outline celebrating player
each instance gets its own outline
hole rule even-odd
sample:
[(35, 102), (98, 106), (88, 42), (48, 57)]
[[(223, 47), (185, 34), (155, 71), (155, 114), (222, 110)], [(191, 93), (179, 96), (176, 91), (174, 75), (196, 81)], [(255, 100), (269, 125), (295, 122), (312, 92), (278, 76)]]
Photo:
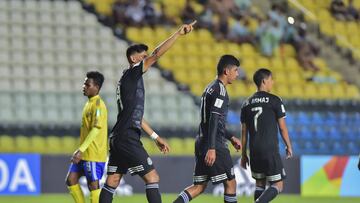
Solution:
[(82, 122), (80, 132), (80, 146), (74, 153), (71, 159), (71, 164), (66, 179), (66, 183), (70, 192), (76, 203), (85, 203), (84, 196), (78, 182), (80, 177), (84, 175), (86, 176), (88, 187), (91, 193), (90, 198), (92, 203), (98, 203), (100, 192), (99, 181), (102, 177), (107, 156), (107, 133), (108, 129), (107, 122), (107, 110), (105, 105), (99, 94), (101, 88), (105, 77), (99, 72), (94, 71), (86, 73), (86, 76), (83, 87), (83, 94), (89, 98), (83, 109), (82, 118)]
[(140, 175), (146, 184), (146, 196), (149, 203), (161, 203), (161, 197), (158, 188), (159, 177), (153, 165), (152, 161), (140, 142), (141, 128), (156, 142), (159, 149), (164, 153), (169, 152), (169, 146), (162, 138), (157, 135), (143, 118), (144, 108), (144, 92), (143, 75), (175, 42), (179, 36), (187, 34), (193, 30), (193, 26), (196, 22), (195, 20), (193, 23), (183, 25), (172, 35), (155, 49), (149, 57), (147, 53), (148, 46), (141, 44), (132, 45), (128, 48), (126, 53), (130, 66), (123, 74), (118, 84), (117, 91), (117, 97), (119, 112), (117, 120), (110, 136), (110, 155), (106, 183), (101, 191), (100, 200), (101, 203), (107, 203), (112, 202), (114, 192), (120, 181), (123, 175), (129, 171), (131, 175)]
[(220, 59), (217, 66), (217, 79), (210, 83), (202, 94), (201, 103), (201, 121), (198, 134), (195, 145), (195, 156), (196, 160), (193, 181), (193, 185), (185, 189), (173, 203), (187, 203), (202, 193), (205, 189), (209, 180), (214, 184), (223, 183), (224, 187), (224, 203), (237, 202), (236, 193), (236, 182), (233, 168), (233, 164), (227, 144), (226, 140), (230, 140), (233, 145), (237, 150), (241, 150), (241, 144), (240, 140), (226, 132), (225, 124), (227, 111), (228, 111), (229, 99), (226, 88), (226, 85), (231, 84), (238, 76), (238, 70), (239, 62), (233, 55), (223, 55)]
[[(283, 189), (283, 180), (286, 176), (285, 172), (279, 152), (278, 141), (278, 125), (279, 127), (282, 138), (286, 145), (286, 150), (287, 158), (292, 157), (292, 148), (285, 121), (285, 109), (281, 99), (275, 95), (268, 93), (271, 91), (273, 84), (273, 80), (271, 71), (267, 69), (259, 69), (254, 74), (253, 79), (258, 89), (259, 90), (246, 100), (243, 105), (241, 111), (242, 139), (242, 151), (241, 166), (246, 169), (249, 162), (246, 150), (248, 135), (249, 132), (250, 142), (250, 164), (253, 178), (256, 179), (256, 188), (254, 196), (254, 201), (261, 203), (269, 202), (277, 196)], [(265, 191), (266, 181), (270, 182), (270, 186)]]

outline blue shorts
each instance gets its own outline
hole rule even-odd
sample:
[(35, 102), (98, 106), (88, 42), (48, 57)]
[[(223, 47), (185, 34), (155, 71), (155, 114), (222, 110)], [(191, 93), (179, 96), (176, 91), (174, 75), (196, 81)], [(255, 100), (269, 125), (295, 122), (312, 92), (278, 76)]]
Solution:
[(71, 163), (71, 164), (69, 168), (69, 172), (76, 172), (86, 176), (88, 182), (93, 182), (101, 179), (103, 175), (104, 172), (105, 162), (97, 162), (85, 161), (81, 160), (78, 164)]

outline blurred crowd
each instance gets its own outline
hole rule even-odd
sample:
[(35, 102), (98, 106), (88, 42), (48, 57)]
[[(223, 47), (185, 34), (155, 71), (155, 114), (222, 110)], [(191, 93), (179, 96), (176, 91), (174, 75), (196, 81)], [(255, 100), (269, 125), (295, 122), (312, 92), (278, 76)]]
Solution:
[[(114, 25), (121, 25), (122, 29), (126, 29), (127, 26), (135, 26), (140, 27), (147, 26), (154, 27), (155, 25), (170, 26), (181, 23), (188, 23), (197, 18), (198, 22), (197, 26), (208, 30), (214, 33), (216, 40), (221, 41), (225, 40), (240, 43), (249, 43), (257, 47), (264, 56), (270, 57), (274, 55), (274, 51), (278, 50), (282, 43), (289, 43), (293, 45), (296, 50), (299, 63), (307, 70), (316, 71), (320, 69), (313, 63), (313, 59), (318, 53), (318, 49), (314, 42), (311, 42), (306, 35), (306, 24), (291, 17), (288, 17), (286, 4), (273, 4), (268, 12), (264, 14), (253, 8), (251, 0), (197, 0), (196, 3), (202, 5), (201, 13), (197, 11), (193, 4), (194, 0), (187, 0), (183, 9), (179, 12), (180, 16), (180, 20), (173, 16), (167, 15), (166, 6), (161, 0), (156, 1), (146, 0), (117, 0), (113, 6), (113, 17)], [(251, 23), (257, 25), (252, 27)]]
[(330, 5), (330, 11), (335, 18), (339, 20), (348, 21), (360, 21), (360, 9), (358, 9), (354, 6), (354, 2), (353, 0), (349, 0), (347, 6), (343, 0), (332, 0), (331, 4)]

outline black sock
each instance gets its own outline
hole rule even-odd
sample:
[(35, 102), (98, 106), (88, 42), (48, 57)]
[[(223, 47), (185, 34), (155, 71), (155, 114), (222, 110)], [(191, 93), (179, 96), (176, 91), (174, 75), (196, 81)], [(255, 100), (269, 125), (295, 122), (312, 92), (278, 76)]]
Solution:
[(111, 187), (106, 184), (105, 183), (100, 193), (99, 202), (100, 203), (111, 203), (113, 199), (113, 196), (115, 192), (116, 188)]
[(224, 203), (237, 203), (237, 199), (236, 194), (224, 194)]
[(277, 187), (275, 186), (271, 186), (269, 187), (268, 187), (256, 201), (256, 203), (266, 203), (271, 201), (272, 200), (278, 195), (279, 191)]
[(264, 192), (265, 188), (261, 187), (259, 187), (257, 186), (254, 193), (254, 201), (255, 201), (260, 197), (263, 192)]
[(146, 184), (146, 196), (149, 203), (159, 203), (163, 202), (161, 200), (161, 196), (159, 190), (159, 184), (157, 183), (149, 183), (151, 184)]
[(187, 192), (189, 191), (183, 190), (185, 191), (181, 192), (177, 198), (173, 203), (187, 203), (191, 201), (192, 199), (191, 195)]

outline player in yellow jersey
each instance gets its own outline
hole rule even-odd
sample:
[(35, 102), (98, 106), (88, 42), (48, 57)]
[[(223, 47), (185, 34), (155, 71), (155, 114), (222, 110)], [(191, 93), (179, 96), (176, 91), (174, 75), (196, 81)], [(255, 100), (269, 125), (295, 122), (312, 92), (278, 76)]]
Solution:
[(76, 203), (85, 203), (84, 196), (78, 183), (80, 176), (86, 176), (88, 187), (90, 190), (90, 197), (91, 203), (98, 203), (99, 201), (100, 190), (99, 181), (102, 177), (107, 156), (108, 147), (107, 138), (107, 132), (108, 128), (107, 123), (107, 110), (105, 105), (99, 94), (102, 85), (105, 77), (100, 73), (96, 71), (91, 71), (86, 74), (86, 76), (83, 87), (83, 94), (89, 98), (83, 109), (82, 116), (82, 121), (80, 133), (80, 146), (74, 153), (71, 159), (71, 164), (66, 179), (66, 183), (70, 192)]

